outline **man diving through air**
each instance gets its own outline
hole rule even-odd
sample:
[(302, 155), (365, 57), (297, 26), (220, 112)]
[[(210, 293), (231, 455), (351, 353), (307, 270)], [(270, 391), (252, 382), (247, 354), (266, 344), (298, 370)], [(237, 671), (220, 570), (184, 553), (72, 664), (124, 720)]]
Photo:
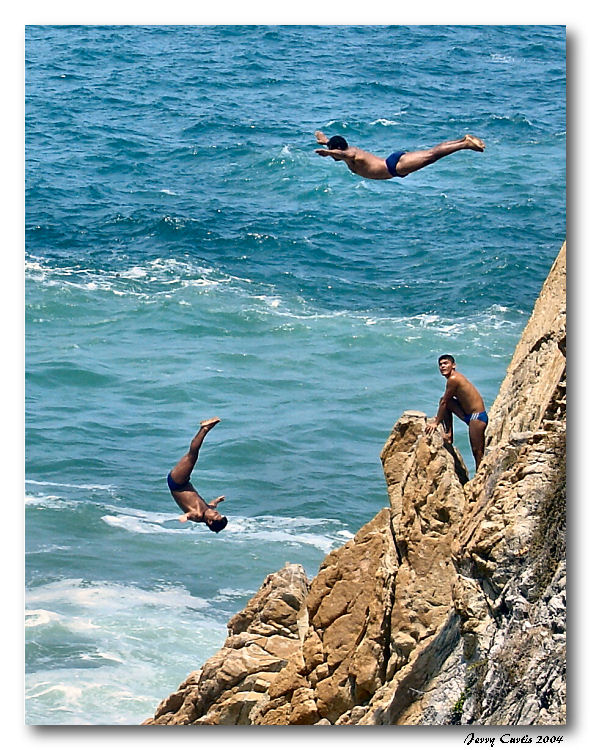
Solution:
[(224, 496), (220, 496), (208, 504), (199, 494), (190, 481), (191, 474), (198, 458), (200, 448), (207, 433), (221, 420), (217, 417), (201, 421), (199, 430), (192, 440), (188, 451), (168, 474), (167, 482), (172, 495), (175, 501), (184, 512), (178, 519), (182, 522), (190, 521), (205, 523), (210, 530), (217, 533), (226, 527), (228, 519), (217, 511), (217, 505), (224, 500)]
[(323, 149), (316, 149), (316, 153), (324, 157), (330, 156), (336, 161), (344, 161), (349, 169), (360, 176), (369, 179), (381, 180), (396, 177), (402, 178), (450, 154), (466, 149), (482, 152), (485, 148), (484, 142), (472, 135), (466, 135), (460, 139), (441, 143), (429, 149), (411, 152), (395, 151), (385, 159), (355, 147), (349, 146), (346, 140), (341, 136), (334, 136), (330, 139), (320, 131), (316, 131), (315, 135), (318, 143), (327, 147)]
[(431, 435), (439, 425), (443, 423), (444, 433), (443, 437), (446, 442), (453, 443), (453, 413), (468, 424), (469, 439), (477, 471), (484, 454), (485, 431), (488, 423), (488, 418), (482, 397), (473, 384), (463, 375), (456, 371), (455, 358), (451, 355), (446, 354), (440, 356), (438, 362), (440, 372), (447, 380), (446, 389), (439, 403), (439, 407), (435, 420), (426, 426), (425, 431), (427, 435)]

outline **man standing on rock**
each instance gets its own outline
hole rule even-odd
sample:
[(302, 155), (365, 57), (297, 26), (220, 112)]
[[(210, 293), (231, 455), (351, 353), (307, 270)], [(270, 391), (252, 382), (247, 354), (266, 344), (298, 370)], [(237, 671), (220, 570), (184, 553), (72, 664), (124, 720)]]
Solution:
[(443, 438), (445, 442), (453, 443), (453, 413), (468, 425), (470, 443), (477, 471), (484, 454), (485, 432), (488, 420), (483, 399), (473, 384), (463, 375), (457, 371), (454, 357), (448, 354), (440, 355), (438, 362), (441, 375), (445, 377), (447, 381), (445, 392), (440, 400), (437, 414), (433, 422), (427, 425), (425, 431), (430, 436), (441, 423), (444, 429)]
[(329, 139), (322, 131), (316, 131), (315, 136), (318, 143), (328, 148), (322, 149), (316, 149), (316, 153), (324, 157), (330, 156), (334, 161), (344, 161), (351, 172), (365, 178), (380, 180), (396, 177), (402, 178), (450, 154), (466, 149), (483, 152), (486, 144), (480, 139), (467, 133), (463, 138), (441, 143), (429, 149), (411, 152), (395, 151), (385, 159), (355, 147), (349, 145), (343, 136), (334, 136)]
[(217, 417), (201, 421), (199, 430), (192, 440), (188, 451), (168, 474), (167, 482), (172, 495), (175, 501), (185, 513), (178, 518), (182, 522), (190, 521), (205, 523), (210, 530), (217, 533), (226, 527), (228, 519), (217, 511), (217, 505), (224, 500), (224, 496), (220, 496), (208, 504), (199, 494), (190, 481), (191, 474), (198, 458), (200, 448), (207, 433), (221, 420)]

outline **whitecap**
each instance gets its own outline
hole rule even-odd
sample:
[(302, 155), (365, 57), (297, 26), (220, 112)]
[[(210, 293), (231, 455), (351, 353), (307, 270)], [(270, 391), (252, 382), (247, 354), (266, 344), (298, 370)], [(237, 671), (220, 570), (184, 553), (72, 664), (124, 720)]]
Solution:
[[(123, 529), (131, 533), (142, 534), (162, 533), (169, 534), (182, 533), (183, 528), (166, 528), (160, 525), (135, 516), (117, 515), (103, 515), (100, 520), (113, 527)], [(167, 520), (174, 520), (170, 516)], [(178, 519), (178, 516), (173, 517)]]
[(144, 278), (148, 275), (146, 269), (138, 266), (134, 266), (126, 270), (118, 273), (121, 278), (135, 279), (136, 278)]
[(29, 495), (25, 495), (25, 505), (44, 505), (48, 504), (50, 505), (58, 503), (63, 499), (56, 495), (41, 495), (35, 496)]
[(60, 619), (60, 617), (57, 613), (43, 609), (37, 609), (35, 610), (25, 610), (25, 627), (27, 628), (45, 625)]
[(399, 125), (399, 121), (389, 120), (385, 118), (379, 118), (376, 120), (371, 122), (370, 125), (374, 125), (379, 124), (385, 126)]
[(25, 484), (32, 484), (42, 486), (48, 486), (65, 487), (79, 489), (112, 491), (115, 487), (113, 485), (93, 484), (76, 484), (66, 483), (48, 480), (42, 480), (44, 481), (29, 479), (25, 479)]
[(511, 56), (507, 55), (503, 55), (498, 53), (491, 53), (490, 57), (492, 62), (499, 63), (511, 63), (515, 62), (515, 58)]
[[(29, 693), (27, 697), (30, 698), (38, 698), (53, 692), (60, 692), (68, 702), (73, 702), (77, 703), (82, 695), (82, 689), (76, 686), (61, 684), (55, 684), (35, 693)], [(66, 710), (63, 706), (60, 710)]]
[[(342, 543), (342, 534), (337, 536), (339, 531), (347, 531), (342, 529), (332, 531), (331, 527), (342, 526), (341, 522), (334, 519), (318, 519), (303, 517), (284, 517), (270, 516), (238, 517), (234, 516), (224, 532), (233, 542), (244, 543), (261, 542), (265, 544), (272, 543), (279, 543), (293, 547), (305, 545), (315, 547), (326, 554)], [(329, 527), (322, 531), (311, 532), (310, 528), (320, 526)]]
[(70, 550), (72, 548), (68, 545), (49, 544), (45, 545), (41, 545), (38, 549), (28, 551), (27, 554), (48, 554), (53, 552)]
[(98, 651), (96, 656), (102, 659), (119, 663), (124, 664), (125, 660), (121, 657), (112, 653)]
[[(136, 610), (140, 607), (177, 610), (190, 609), (202, 609), (209, 606), (209, 602), (201, 598), (192, 596), (184, 587), (172, 586), (161, 589), (143, 589), (136, 586), (106, 582), (87, 583), (82, 579), (68, 578), (37, 586), (26, 591), (27, 606), (42, 603), (51, 603), (52, 610), (61, 608), (65, 611), (88, 611), (96, 617), (96, 613), (112, 615), (118, 612), (126, 613), (130, 609)], [(70, 627), (87, 629), (96, 625), (96, 621), (81, 616), (77, 614), (66, 623), (62, 619), (62, 624)]]

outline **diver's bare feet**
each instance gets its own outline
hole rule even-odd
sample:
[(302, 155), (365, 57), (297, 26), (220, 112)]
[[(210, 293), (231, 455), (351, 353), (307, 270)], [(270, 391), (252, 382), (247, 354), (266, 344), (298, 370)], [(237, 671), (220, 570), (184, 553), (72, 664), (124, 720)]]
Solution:
[(206, 420), (201, 421), (200, 424), (201, 428), (202, 428), (208, 431), (221, 421), (222, 420), (218, 417), (214, 417)]
[(327, 136), (321, 131), (315, 131), (315, 136), (318, 143), (322, 145), (326, 145), (327, 144), (329, 140)]
[(483, 152), (485, 148), (484, 142), (480, 139), (476, 137), (469, 134), (464, 135), (464, 140), (466, 143), (468, 148), (476, 151)]
[(442, 434), (443, 442), (447, 444), (453, 444), (453, 437), (450, 433), (444, 432)]

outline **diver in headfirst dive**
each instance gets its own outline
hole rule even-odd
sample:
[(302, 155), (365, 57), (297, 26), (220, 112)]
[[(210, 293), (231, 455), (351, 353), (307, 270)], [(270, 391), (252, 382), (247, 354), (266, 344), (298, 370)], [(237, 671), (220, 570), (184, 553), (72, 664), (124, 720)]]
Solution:
[(218, 416), (201, 422), (199, 430), (192, 440), (188, 451), (168, 474), (167, 481), (171, 493), (175, 501), (184, 512), (178, 519), (183, 523), (189, 520), (198, 523), (205, 523), (211, 531), (218, 532), (225, 528), (228, 522), (226, 517), (221, 515), (217, 509), (217, 505), (225, 499), (223, 495), (208, 503), (202, 498), (190, 481), (191, 474), (197, 461), (200, 448), (207, 433), (217, 424), (221, 421)]
[(318, 143), (328, 148), (316, 149), (316, 153), (324, 157), (330, 156), (336, 161), (344, 161), (349, 169), (360, 176), (369, 179), (382, 180), (397, 177), (402, 178), (450, 154), (466, 149), (482, 152), (485, 148), (484, 142), (472, 135), (466, 135), (460, 139), (441, 143), (427, 150), (409, 152), (395, 151), (385, 159), (355, 147), (349, 145), (343, 136), (334, 136), (329, 139), (322, 131), (316, 131), (315, 135)]

